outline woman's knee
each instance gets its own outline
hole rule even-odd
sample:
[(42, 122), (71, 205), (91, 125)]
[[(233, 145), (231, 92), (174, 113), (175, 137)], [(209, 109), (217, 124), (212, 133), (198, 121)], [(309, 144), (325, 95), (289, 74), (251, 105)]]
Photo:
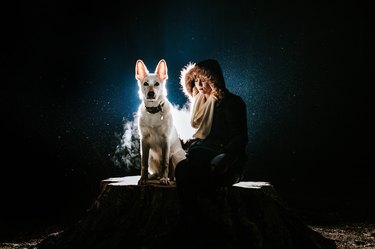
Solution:
[(189, 164), (194, 165), (208, 165), (209, 163), (212, 159), (214, 157), (219, 153), (211, 149), (201, 146), (198, 147), (198, 146), (189, 150), (187, 157), (189, 161)]

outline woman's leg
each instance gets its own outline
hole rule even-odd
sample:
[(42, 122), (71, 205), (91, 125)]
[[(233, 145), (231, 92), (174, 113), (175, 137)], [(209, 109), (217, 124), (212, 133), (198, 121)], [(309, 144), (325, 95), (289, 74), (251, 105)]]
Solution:
[(210, 162), (218, 153), (214, 150), (207, 147), (201, 146), (197, 146), (189, 151), (188, 159), (190, 171), (191, 180), (193, 183), (199, 196), (203, 198), (211, 198), (213, 194), (214, 190), (214, 183), (213, 174), (211, 168)]
[(191, 174), (187, 159), (185, 159), (178, 163), (176, 166), (175, 172), (177, 192), (182, 209), (182, 213), (186, 216), (192, 215), (194, 212), (195, 205), (196, 199), (196, 191), (195, 187), (196, 187), (191, 179)]
[(209, 148), (201, 146), (197, 146), (190, 149), (186, 159), (180, 162), (176, 166), (175, 174), (177, 190), (184, 213), (194, 213), (197, 206), (197, 200), (198, 196), (205, 198), (211, 198), (213, 194), (214, 188), (214, 184), (213, 177), (210, 165), (212, 158), (217, 155), (217, 152)]

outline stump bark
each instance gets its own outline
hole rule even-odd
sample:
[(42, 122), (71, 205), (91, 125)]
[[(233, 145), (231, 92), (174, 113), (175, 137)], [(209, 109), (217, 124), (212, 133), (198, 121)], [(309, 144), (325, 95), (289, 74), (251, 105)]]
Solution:
[(311, 229), (303, 223), (296, 213), (291, 210), (274, 189), (272, 185), (266, 182), (241, 182), (230, 187), (218, 189), (218, 199), (212, 203), (202, 202), (202, 209), (207, 211), (191, 220), (182, 218), (175, 183), (165, 186), (159, 185), (157, 181), (152, 181), (147, 185), (142, 186), (136, 185), (140, 176), (109, 178), (101, 182), (101, 192), (91, 208), (82, 219), (72, 226), (57, 234), (52, 234), (38, 244), (37, 249), (59, 249), (64, 248), (99, 249), (142, 248), (146, 249), (165, 248), (216, 248), (297, 249), (327, 249), (336, 248), (334, 241), (326, 238)]

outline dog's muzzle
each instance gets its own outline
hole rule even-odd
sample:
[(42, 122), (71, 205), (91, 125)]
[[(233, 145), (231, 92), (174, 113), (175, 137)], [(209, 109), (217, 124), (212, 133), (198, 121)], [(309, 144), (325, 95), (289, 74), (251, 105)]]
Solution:
[(155, 99), (155, 92), (151, 91), (150, 90), (147, 94), (147, 99)]

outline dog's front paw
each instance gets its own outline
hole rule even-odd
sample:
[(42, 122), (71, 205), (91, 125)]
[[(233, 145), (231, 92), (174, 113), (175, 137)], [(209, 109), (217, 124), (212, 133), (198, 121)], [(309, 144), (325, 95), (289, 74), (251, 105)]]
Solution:
[(138, 185), (146, 185), (147, 183), (147, 179), (148, 181), (147, 177), (141, 177), (138, 182)]
[(160, 179), (160, 184), (163, 185), (169, 185), (170, 183), (170, 182), (169, 178), (165, 177), (161, 178)]

